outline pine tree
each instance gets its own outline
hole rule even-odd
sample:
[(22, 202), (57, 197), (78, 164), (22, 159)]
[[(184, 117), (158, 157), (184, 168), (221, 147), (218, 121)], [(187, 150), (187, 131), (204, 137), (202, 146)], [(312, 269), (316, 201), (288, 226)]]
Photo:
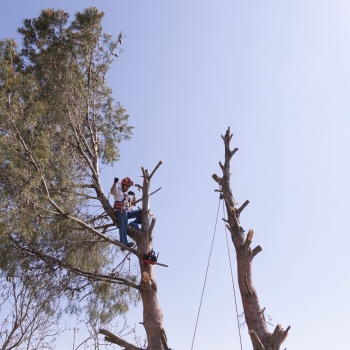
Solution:
[[(23, 42), (22, 49), (18, 50), (17, 44), (11, 39), (0, 41), (0, 191), (1, 199), (0, 222), (0, 267), (2, 274), (19, 277), (24, 274), (33, 280), (44, 273), (48, 276), (48, 287), (58, 289), (69, 301), (67, 309), (76, 313), (81, 307), (80, 299), (90, 298), (85, 307), (90, 317), (106, 324), (116, 315), (126, 313), (129, 304), (142, 300), (144, 311), (143, 323), (147, 334), (148, 349), (159, 350), (168, 349), (162, 321), (162, 314), (158, 303), (154, 267), (143, 263), (143, 256), (152, 250), (152, 232), (155, 222), (151, 217), (149, 203), (151, 178), (161, 163), (150, 173), (143, 168), (142, 201), (142, 227), (140, 231), (129, 229), (128, 234), (137, 243), (137, 249), (128, 248), (118, 240), (117, 221), (100, 180), (100, 164), (111, 165), (119, 159), (118, 143), (131, 137), (132, 127), (128, 125), (128, 113), (113, 97), (106, 76), (114, 58), (120, 53), (122, 33), (114, 40), (111, 35), (103, 34), (101, 24), (103, 13), (91, 7), (77, 14), (70, 24), (67, 11), (49, 9), (43, 10), (38, 18), (24, 20), (24, 26), (19, 29)], [(107, 340), (130, 349), (140, 349), (102, 328)], [(137, 269), (129, 270), (124, 267), (125, 259), (134, 255)]]

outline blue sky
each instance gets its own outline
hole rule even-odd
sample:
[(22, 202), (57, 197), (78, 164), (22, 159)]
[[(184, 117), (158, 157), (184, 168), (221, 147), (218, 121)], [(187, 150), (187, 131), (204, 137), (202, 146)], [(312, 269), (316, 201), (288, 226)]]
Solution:
[[(113, 167), (103, 168), (103, 180), (107, 193), (115, 176), (138, 178), (141, 166), (152, 169), (160, 159), (164, 162), (153, 179), (153, 188), (163, 187), (152, 199), (151, 204), (157, 220), (155, 231), (155, 249), (160, 252), (160, 261), (170, 266), (156, 271), (160, 302), (169, 343), (175, 349), (190, 349), (214, 226), (218, 200), (211, 174), (221, 172), (217, 162), (223, 159), (224, 150), (221, 136), (229, 125), (235, 134), (231, 146), (240, 148), (232, 160), (232, 186), (235, 199), (242, 204), (248, 198), (250, 203), (241, 216), (241, 223), (246, 230), (253, 228), (255, 232), (253, 246), (260, 244), (264, 250), (253, 261), (253, 277), (261, 305), (272, 318), (272, 324), (292, 325), (284, 348), (301, 350), (318, 349), (345, 349), (348, 343), (346, 332), (350, 325), (348, 317), (350, 287), (348, 270), (350, 259), (347, 250), (350, 240), (347, 233), (349, 212), (350, 90), (350, 3), (346, 1), (218, 1), (84, 1), (23, 1), (13, 0), (1, 8), (0, 19), (1, 37), (18, 37), (16, 30), (24, 18), (37, 17), (41, 9), (48, 7), (61, 8), (72, 13), (94, 4), (105, 12), (104, 29), (115, 36), (123, 30), (123, 53), (111, 71), (109, 79), (116, 99), (129, 111), (131, 125), (135, 126), (134, 137), (121, 145), (121, 160)], [(239, 343), (223, 223), (219, 222), (194, 349), (239, 349)], [(130, 324), (142, 321), (141, 305), (129, 315)], [(246, 327), (242, 331), (244, 349), (252, 349)]]

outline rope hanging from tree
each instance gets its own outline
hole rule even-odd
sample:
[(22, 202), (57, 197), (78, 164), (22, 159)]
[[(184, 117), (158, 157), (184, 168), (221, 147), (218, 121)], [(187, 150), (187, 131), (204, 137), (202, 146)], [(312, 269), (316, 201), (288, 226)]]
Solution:
[[(217, 211), (215, 224), (211, 246), (207, 265), (205, 277), (199, 306), (194, 333), (192, 343), (191, 350), (193, 350), (194, 343), (200, 312), (202, 304), (203, 297), (206, 284), (207, 277), (211, 258), (214, 241), (216, 233), (217, 224), (220, 205), (221, 196), (220, 195)], [(238, 315), (236, 296), (235, 287), (233, 277), (232, 267), (230, 254), (227, 235), (226, 227), (225, 225), (226, 241), (230, 267), (232, 283), (234, 294), (235, 305), (236, 311), (237, 320), (239, 333), (240, 343), (241, 350), (243, 350), (242, 345), (240, 329)], [(223, 206), (223, 213), (225, 219), (224, 203)]]
[[(242, 342), (240, 328), (238, 312), (237, 305), (236, 294), (234, 281), (233, 276), (232, 266), (230, 252), (228, 240), (227, 229), (225, 224), (225, 234), (227, 246), (228, 255), (229, 259), (230, 270), (231, 274), (232, 285), (234, 294), (235, 306), (236, 311), (237, 323), (239, 334), (240, 344), (241, 350), (243, 349), (242, 346)], [(226, 219), (224, 207), (224, 201), (223, 203), (223, 213), (224, 219)]]

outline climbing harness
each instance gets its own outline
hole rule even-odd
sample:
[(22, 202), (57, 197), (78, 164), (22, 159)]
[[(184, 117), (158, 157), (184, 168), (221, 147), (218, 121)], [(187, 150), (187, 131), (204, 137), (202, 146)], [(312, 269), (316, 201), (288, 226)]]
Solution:
[[(224, 197), (222, 193), (220, 193), (219, 201), (218, 206), (215, 224), (213, 236), (209, 255), (207, 266), (202, 293), (200, 301), (195, 328), (192, 343), (191, 350), (193, 350), (193, 347), (197, 328), (203, 297), (209, 268), (211, 257), (216, 231), (219, 211), (220, 205), (220, 200), (224, 199)], [(241, 335), (239, 323), (238, 314), (236, 295), (234, 282), (232, 268), (228, 239), (226, 228), (226, 226), (225, 225), (226, 241), (230, 267), (232, 284), (233, 287), (235, 304), (237, 320), (239, 333), (240, 342), (240, 346), (241, 350), (243, 350), (242, 345)], [(223, 202), (223, 212), (224, 218), (225, 220), (225, 215), (224, 204)]]
[(123, 209), (124, 211), (126, 206), (125, 205), (126, 203), (125, 202), (126, 200), (125, 197), (123, 201), (115, 201), (114, 204), (114, 212), (117, 208), (118, 209), (121, 211), (119, 212), (123, 212)]
[(159, 252), (156, 257), (154, 250), (153, 252), (153, 250), (144, 255), (143, 258), (143, 262), (148, 265), (155, 265), (158, 259)]

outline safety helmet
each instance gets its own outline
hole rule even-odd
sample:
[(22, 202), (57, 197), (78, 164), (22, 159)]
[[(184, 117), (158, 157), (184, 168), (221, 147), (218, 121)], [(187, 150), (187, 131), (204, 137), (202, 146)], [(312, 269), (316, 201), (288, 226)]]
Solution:
[(121, 184), (124, 185), (133, 186), (133, 181), (128, 177), (126, 177), (122, 179)]

